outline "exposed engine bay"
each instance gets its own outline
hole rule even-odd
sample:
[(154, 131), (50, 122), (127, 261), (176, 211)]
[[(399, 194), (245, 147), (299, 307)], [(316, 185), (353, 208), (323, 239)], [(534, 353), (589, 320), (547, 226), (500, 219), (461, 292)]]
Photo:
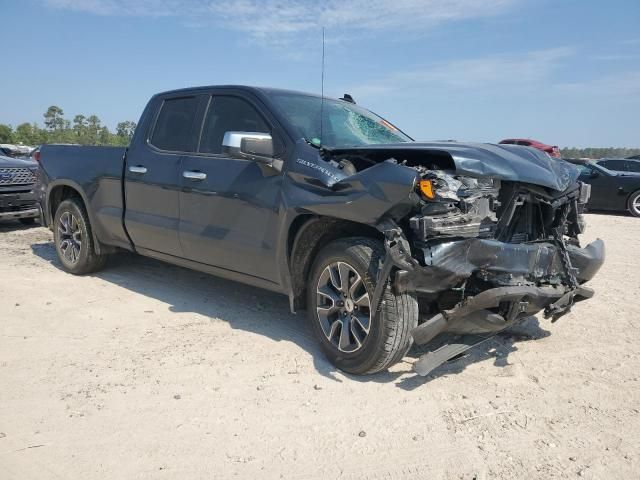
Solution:
[[(555, 321), (570, 310), (574, 303), (592, 297), (593, 291), (581, 285), (593, 277), (604, 261), (604, 246), (601, 239), (581, 249), (578, 236), (586, 228), (581, 214), (590, 194), (590, 186), (577, 181), (570, 169), (558, 170), (558, 179), (549, 177), (534, 183), (513, 180), (516, 175), (476, 173), (477, 165), (463, 164), (462, 169), (451, 154), (441, 151), (388, 151), (372, 149), (358, 152), (333, 152), (324, 158), (347, 176), (343, 183), (355, 178), (374, 165), (389, 163), (410, 168), (417, 173), (410, 205), (405, 204), (401, 219), (397, 209), (377, 225), (386, 237), (387, 257), (379, 277), (373, 305), (380, 301), (383, 287), (388, 282), (398, 291), (412, 291), (418, 295), (422, 322), (413, 332), (414, 342), (423, 345), (451, 334), (456, 337), (424, 356), (415, 367), (424, 376), (443, 362), (524, 318), (543, 310), (545, 316)], [(535, 165), (529, 165), (527, 173), (535, 179)], [(562, 160), (551, 160), (563, 168)], [(519, 179), (526, 175), (516, 172)]]

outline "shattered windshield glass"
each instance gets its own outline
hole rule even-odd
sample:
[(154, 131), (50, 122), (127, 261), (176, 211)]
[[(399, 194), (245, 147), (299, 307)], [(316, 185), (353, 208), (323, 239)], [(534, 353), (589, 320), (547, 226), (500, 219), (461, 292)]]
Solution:
[(299, 130), (299, 134), (313, 145), (332, 148), (404, 142), (412, 140), (406, 135), (389, 122), (365, 109), (345, 101), (325, 98), (322, 107), (322, 133), (320, 120), (321, 104), (321, 98), (309, 95), (285, 93), (271, 94), (272, 99), (276, 106), (287, 119), (292, 124)]

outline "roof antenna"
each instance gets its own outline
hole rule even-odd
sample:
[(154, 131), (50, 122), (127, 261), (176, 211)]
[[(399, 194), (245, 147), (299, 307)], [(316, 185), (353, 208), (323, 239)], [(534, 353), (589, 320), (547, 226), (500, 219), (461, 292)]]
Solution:
[(321, 78), (321, 95), (320, 118), (320, 147), (322, 147), (323, 133), (323, 116), (324, 94), (324, 80), (325, 58), (325, 28), (323, 25), (322, 30), (322, 55)]

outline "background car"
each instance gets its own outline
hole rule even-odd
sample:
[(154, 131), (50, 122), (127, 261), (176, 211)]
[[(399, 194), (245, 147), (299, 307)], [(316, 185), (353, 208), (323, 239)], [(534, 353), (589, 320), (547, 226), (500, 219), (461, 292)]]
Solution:
[(640, 174), (640, 160), (632, 159), (614, 159), (604, 158), (594, 161), (599, 165), (604, 167), (608, 170), (617, 172), (622, 173), (636, 173)]
[(640, 217), (640, 175), (619, 173), (609, 170), (591, 160), (577, 160), (571, 159), (570, 162), (578, 166), (580, 170), (580, 180), (591, 185), (591, 196), (587, 205), (592, 210), (627, 211), (636, 217)]
[(501, 141), (500, 140), (499, 144), (513, 144), (531, 147), (543, 151), (547, 153), (551, 156), (555, 158), (561, 158), (561, 154), (558, 146), (551, 146), (535, 140), (529, 139), (505, 139)]
[(42, 215), (38, 199), (38, 163), (30, 160), (8, 157), (0, 155), (0, 220), (18, 220), (24, 224), (33, 224)]
[(633, 159), (640, 160), (640, 155), (635, 155), (627, 157), (629, 159)]

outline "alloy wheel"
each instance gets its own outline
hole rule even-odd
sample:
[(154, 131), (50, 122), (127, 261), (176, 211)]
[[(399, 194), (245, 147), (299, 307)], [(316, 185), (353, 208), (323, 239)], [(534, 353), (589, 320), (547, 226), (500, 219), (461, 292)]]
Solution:
[(72, 213), (67, 211), (60, 216), (58, 227), (59, 238), (58, 245), (60, 251), (66, 260), (74, 264), (78, 261), (82, 246), (82, 231), (77, 219)]
[(345, 262), (340, 261), (329, 264), (319, 276), (317, 287), (317, 318), (324, 334), (328, 341), (341, 352), (352, 353), (362, 348), (364, 342), (370, 331), (371, 323), (371, 308), (369, 295), (362, 278), (355, 268)]
[(636, 216), (640, 216), (640, 194), (635, 196), (636, 197), (632, 199), (631, 204), (631, 208)]

